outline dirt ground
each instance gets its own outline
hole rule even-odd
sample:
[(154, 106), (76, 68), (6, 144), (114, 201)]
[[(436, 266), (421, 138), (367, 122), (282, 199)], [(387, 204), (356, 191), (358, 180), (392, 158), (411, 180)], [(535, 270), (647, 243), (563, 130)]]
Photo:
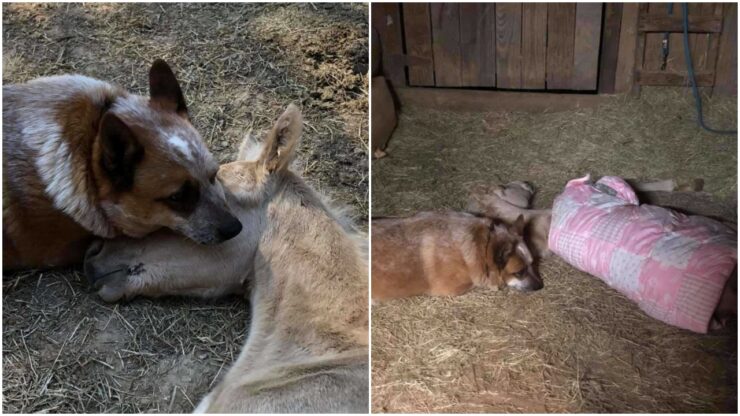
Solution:
[[(374, 412), (729, 412), (737, 411), (737, 321), (718, 333), (699, 335), (655, 321), (600, 280), (578, 271), (557, 258), (544, 259), (540, 269), (546, 287), (530, 294), (477, 290), (457, 298), (415, 298), (374, 305), (372, 315), (372, 407)], [(683, 89), (644, 89), (640, 99), (612, 97), (599, 107), (541, 114), (517, 113), (463, 113), (404, 107), (397, 130), (388, 145), (388, 157), (373, 162), (373, 216), (401, 216), (424, 210), (464, 209), (470, 186), (526, 179), (536, 186), (535, 207), (548, 207), (568, 180), (590, 172), (593, 176), (612, 175), (641, 179), (705, 179), (705, 192), (694, 194), (654, 195), (654, 202), (737, 221), (737, 137), (712, 135), (696, 128), (692, 97)], [(737, 125), (736, 99), (716, 97), (705, 101), (708, 124), (725, 128)]]
[[(287, 5), (267, 4), (3, 4), (3, 83), (22, 82), (40, 76), (75, 72), (113, 82), (141, 94), (147, 94), (147, 71), (154, 58), (163, 58), (171, 65), (182, 85), (194, 124), (219, 160), (230, 161), (248, 129), (266, 130), (291, 101), (303, 108), (306, 126), (296, 165), (316, 188), (352, 209), (359, 224), (366, 223), (368, 213), (367, 112), (367, 6), (363, 4), (344, 5), (312, 4)], [(153, 300), (141, 299), (119, 304), (104, 304), (88, 288), (83, 275), (77, 270), (7, 274), (3, 278), (2, 308), (3, 342), (3, 411), (8, 413), (57, 412), (72, 413), (95, 412), (189, 412), (226, 371), (243, 343), (248, 322), (248, 303), (238, 298), (209, 301), (175, 298)]]

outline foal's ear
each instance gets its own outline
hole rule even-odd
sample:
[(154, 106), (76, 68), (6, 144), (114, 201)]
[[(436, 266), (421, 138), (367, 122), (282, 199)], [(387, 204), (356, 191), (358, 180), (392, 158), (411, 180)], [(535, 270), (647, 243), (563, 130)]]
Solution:
[(251, 161), (253, 162), (258, 160), (263, 150), (263, 143), (261, 142), (249, 131), (243, 140), (239, 147), (239, 153), (238, 151), (237, 161)]
[(299, 140), (301, 135), (303, 122), (301, 113), (297, 106), (290, 104), (283, 114), (279, 117), (272, 129), (268, 134), (264, 142), (264, 146), (260, 157), (260, 161), (268, 172), (278, 171), (287, 169), (295, 156), (295, 149)]

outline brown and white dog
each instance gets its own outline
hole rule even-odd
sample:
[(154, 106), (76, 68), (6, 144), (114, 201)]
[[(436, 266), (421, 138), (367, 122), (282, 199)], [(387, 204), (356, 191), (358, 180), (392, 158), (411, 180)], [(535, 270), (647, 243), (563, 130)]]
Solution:
[(533, 258), (522, 237), (524, 222), (522, 217), (508, 227), (489, 218), (462, 212), (423, 212), (407, 218), (385, 218), (372, 220), (372, 300), (377, 301), (420, 295), (451, 296), (460, 295), (474, 287), (500, 288), (509, 287), (522, 291), (533, 291), (543, 287), (542, 281), (532, 266)]
[(100, 241), (90, 246), (85, 265), (86, 273), (104, 299), (110, 301), (137, 296), (186, 295), (210, 297), (233, 293), (249, 295), (251, 308), (248, 337), (239, 357), (214, 388), (201, 402), (196, 412), (229, 413), (368, 413), (368, 286), (365, 236), (290, 168), (302, 132), (302, 117), (297, 107), (290, 105), (261, 144), (248, 138), (242, 146), (238, 161), (221, 166), (218, 176), (224, 183), (231, 206), (249, 231), (217, 247), (197, 245), (164, 229), (143, 239), (120, 238)]
[(525, 224), (523, 233), (525, 241), (533, 254), (536, 258), (547, 257), (550, 253), (548, 246), (548, 235), (552, 212), (548, 209), (539, 210), (529, 209), (535, 189), (528, 183), (523, 181), (515, 181), (504, 185), (478, 185), (472, 189), (465, 210), (498, 219), (510, 224), (522, 216)]
[(150, 98), (134, 95), (108, 83), (79, 75), (63, 75), (36, 79), (24, 84), (3, 86), (3, 269), (40, 268), (70, 265), (81, 262), (87, 247), (94, 237), (110, 238), (121, 235), (140, 237), (165, 226), (201, 244), (215, 244), (232, 238), (242, 230), (241, 222), (227, 209), (223, 189), (216, 176), (219, 167), (189, 120), (184, 97), (174, 74), (163, 60), (153, 62), (149, 75)]

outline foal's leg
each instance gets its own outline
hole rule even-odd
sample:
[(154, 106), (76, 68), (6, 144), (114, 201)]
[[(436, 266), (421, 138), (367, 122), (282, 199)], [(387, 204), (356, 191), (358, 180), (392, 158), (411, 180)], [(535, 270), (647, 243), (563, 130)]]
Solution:
[[(551, 210), (541, 210), (527, 209), (532, 192), (528, 184), (520, 182), (514, 182), (503, 186), (499, 186), (484, 193), (479, 190), (470, 197), (468, 204), (468, 210), (479, 212), (487, 216), (499, 219), (510, 224), (514, 223), (520, 215), (524, 218), (526, 224), (525, 237), (532, 251), (540, 258), (550, 254), (548, 247), (549, 230), (551, 218)], [(518, 189), (512, 185), (518, 185)]]
[(250, 255), (255, 251), (249, 249), (248, 236), (245, 232), (233, 239), (218, 245), (210, 246), (200, 245), (170, 232), (162, 231), (141, 239), (121, 238), (110, 240), (100, 240), (92, 244), (85, 257), (85, 272), (90, 282), (105, 301), (111, 302), (123, 299), (129, 299), (139, 295), (154, 297), (166, 295), (186, 295), (204, 297), (213, 297), (234, 293), (244, 293), (244, 284), (250, 273)]

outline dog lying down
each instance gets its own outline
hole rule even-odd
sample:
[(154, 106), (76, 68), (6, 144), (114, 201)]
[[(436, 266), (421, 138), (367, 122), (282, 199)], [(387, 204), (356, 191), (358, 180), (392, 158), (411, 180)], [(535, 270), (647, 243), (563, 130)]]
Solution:
[(373, 302), (419, 295), (450, 296), (460, 295), (475, 287), (483, 287), (495, 289), (510, 287), (522, 291), (539, 290), (543, 285), (539, 276), (532, 266), (533, 258), (522, 237), (524, 222), (522, 217), (509, 226), (488, 218), (463, 212), (422, 212), (407, 218), (381, 218), (372, 220), (372, 298)]
[(158, 232), (142, 239), (121, 238), (100, 241), (88, 249), (84, 271), (103, 299), (111, 301), (138, 296), (185, 295), (211, 297), (233, 293), (249, 296), (251, 308), (248, 337), (240, 355), (214, 388), (201, 402), (196, 411), (214, 413), (366, 413), (368, 409), (368, 287), (366, 254), (363, 235), (327, 205), (325, 200), (290, 168), (302, 130), (302, 117), (297, 107), (291, 105), (278, 120), (261, 145), (248, 139), (242, 144), (238, 160), (220, 167), (217, 177), (226, 190), (227, 202), (244, 226), (244, 232), (218, 246), (201, 245), (169, 232)]
[(542, 228), (532, 228), (533, 240), (546, 240), (550, 250), (577, 268), (600, 278), (632, 300), (650, 316), (675, 326), (701, 333), (722, 326), (729, 317), (737, 314), (737, 236), (734, 230), (719, 222), (703, 216), (690, 216), (669, 209), (640, 203), (633, 189), (623, 178), (605, 176), (595, 183), (587, 176), (569, 182), (562, 193), (555, 199), (552, 211), (521, 209), (521, 198), (508, 198), (508, 188), (521, 191), (522, 186), (515, 183), (496, 189), (486, 197), (475, 196), (470, 203), (486, 213), (510, 221), (523, 215), (526, 221), (538, 223), (551, 222), (544, 236)]

